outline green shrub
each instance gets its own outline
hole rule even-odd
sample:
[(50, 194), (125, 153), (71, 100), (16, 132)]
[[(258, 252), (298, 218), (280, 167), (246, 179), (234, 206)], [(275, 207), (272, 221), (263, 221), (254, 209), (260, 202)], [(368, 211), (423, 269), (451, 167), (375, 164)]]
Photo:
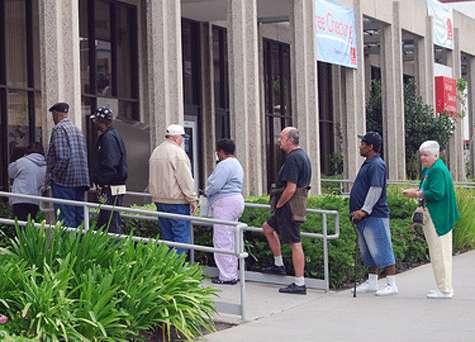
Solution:
[(159, 328), (164, 338), (169, 339), (173, 334), (190, 341), (205, 331), (214, 331), (213, 320), (214, 309), (212, 301), (216, 289), (201, 286), (203, 276), (200, 266), (186, 264), (184, 257), (171, 252), (163, 245), (136, 243), (130, 238), (121, 241), (113, 239), (100, 231), (95, 234), (91, 231), (85, 234), (64, 232), (59, 226), (52, 230), (37, 229), (31, 224), (24, 228), (16, 228), (16, 238), (10, 241), (9, 246), (1, 249), (0, 264), (0, 311), (9, 317), (10, 321), (3, 328), (10, 334), (43, 340), (100, 341), (142, 340), (142, 334)]
[(475, 195), (473, 191), (461, 189), (457, 189), (457, 205), (460, 215), (459, 221), (457, 222), (453, 231), (453, 245), (455, 251), (463, 251), (469, 249), (475, 248), (475, 217), (474, 213), (475, 199)]

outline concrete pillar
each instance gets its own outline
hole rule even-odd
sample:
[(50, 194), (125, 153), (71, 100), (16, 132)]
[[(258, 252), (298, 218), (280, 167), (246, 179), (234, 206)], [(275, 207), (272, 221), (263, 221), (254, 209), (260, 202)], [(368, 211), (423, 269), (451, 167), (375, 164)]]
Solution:
[(345, 103), (343, 121), (343, 145), (344, 167), (344, 174), (345, 178), (354, 179), (361, 165), (362, 161), (359, 152), (360, 139), (356, 135), (364, 133), (366, 129), (365, 86), (365, 69), (363, 23), (363, 16), (361, 8), (360, 0), (354, 0), (354, 5), (356, 32), (355, 37), (357, 37), (357, 51), (358, 69), (353, 69), (341, 67), (344, 78), (344, 93)]
[[(454, 133), (449, 141), (448, 151), (449, 159), (449, 168), (455, 181), (465, 181), (465, 171), (464, 152), (463, 147), (464, 143), (463, 136), (463, 119), (457, 116)], [(461, 76), (461, 61), (460, 38), (460, 33), (458, 28), (454, 28), (454, 49), (449, 54), (449, 65), (451, 65), (453, 70), (453, 77), (458, 80)], [(459, 113), (461, 109), (459, 102), (457, 106)]]
[(469, 132), (470, 138), (470, 151), (471, 173), (472, 178), (475, 172), (475, 140), (474, 136), (475, 132), (475, 57), (470, 57), (469, 64), (469, 80), (468, 87), (469, 109), (468, 111), (470, 116), (469, 118), (470, 128)]
[(228, 36), (230, 85), (231, 136), (235, 139), (238, 159), (239, 158), (245, 171), (244, 194), (262, 194), (263, 183), (261, 175), (262, 163), (261, 135), (263, 130), (260, 117), (259, 82), (259, 70), (257, 20), (257, 7), (256, 0), (228, 0)]
[(201, 25), (201, 49), (201, 87), (202, 91), (201, 95), (202, 111), (202, 121), (201, 126), (202, 130), (200, 134), (203, 138), (201, 141), (203, 154), (200, 159), (203, 167), (204, 176), (203, 178), (205, 181), (215, 166), (215, 160), (214, 156), (216, 137), (216, 132), (214, 90), (214, 77), (213, 54), (213, 48), (212, 25), (203, 23)]
[(313, 0), (292, 0), (291, 5), (290, 23), (291, 37), (292, 110), (295, 121), (295, 126), (300, 130), (301, 136), (301, 145), (307, 153), (312, 163), (312, 194), (319, 194), (321, 191), (320, 178), (321, 180), (320, 164), (319, 133), (319, 119), (318, 104), (316, 56), (314, 46), (314, 7)]
[(432, 25), (432, 17), (426, 16), (426, 22), (425, 37), (418, 42), (418, 76), (418, 86), (419, 92), (425, 103), (434, 107), (435, 110), (435, 102), (434, 69), (435, 56), (434, 55), (434, 49)]
[(171, 0), (150, 0), (145, 3), (147, 43), (147, 94), (148, 102), (145, 106), (150, 115), (150, 137), (152, 150), (164, 137), (164, 133), (168, 125), (174, 123), (183, 124), (184, 119), (183, 102), (182, 55), (181, 22), (181, 1)]
[(405, 154), (404, 109), (403, 76), (402, 45), (402, 35), (399, 18), (399, 2), (393, 2), (393, 24), (385, 26), (383, 30), (382, 59), (382, 87), (383, 109), (383, 121), (384, 155), (388, 170), (389, 179), (405, 179)]
[[(42, 109), (45, 113), (50, 106), (57, 102), (67, 102), (70, 106), (69, 118), (80, 128), (86, 129), (82, 125), (81, 98), (80, 63), (79, 34), (79, 13), (78, 0), (65, 1), (61, 0), (39, 0), (41, 76), (42, 84)], [(51, 115), (45, 115), (45, 121), (42, 126), (48, 128), (43, 131), (43, 141), (48, 142), (51, 131), (54, 126)]]

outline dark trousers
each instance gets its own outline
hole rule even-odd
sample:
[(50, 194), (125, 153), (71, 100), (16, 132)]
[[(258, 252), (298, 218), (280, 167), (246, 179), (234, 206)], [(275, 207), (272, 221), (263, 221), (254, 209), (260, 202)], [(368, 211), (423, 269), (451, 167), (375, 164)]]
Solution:
[[(84, 208), (80, 206), (73, 206), (62, 204), (55, 204), (54, 208), (57, 215), (57, 219), (63, 222), (66, 227), (77, 228), (83, 223), (84, 219)], [(66, 187), (53, 183), (52, 186), (52, 194), (54, 198), (65, 199), (79, 201), (84, 201), (85, 187)]]
[(29, 216), (30, 216), (32, 220), (35, 220), (39, 209), (38, 205), (33, 204), (29, 203), (18, 203), (12, 205), (12, 209), (13, 211), (14, 217), (21, 221), (27, 221)]
[[(96, 225), (96, 228), (100, 228), (109, 227), (105, 229), (112, 233), (122, 234), (120, 226), (120, 213), (116, 210), (112, 210), (101, 209), (99, 213)], [(105, 204), (113, 206), (122, 206), (123, 202), (124, 195), (120, 195), (112, 196), (109, 186), (102, 191), (102, 195), (106, 197), (106, 202)]]

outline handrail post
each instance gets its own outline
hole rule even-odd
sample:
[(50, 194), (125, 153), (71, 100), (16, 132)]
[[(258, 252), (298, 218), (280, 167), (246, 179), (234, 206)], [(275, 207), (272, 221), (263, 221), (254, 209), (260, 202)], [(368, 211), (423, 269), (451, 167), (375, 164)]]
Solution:
[[(194, 264), (195, 262), (195, 251), (196, 250), (192, 249), (190, 251), (190, 264)], [(194, 244), (194, 227), (192, 223), (190, 224), (191, 228), (191, 244)]]
[(89, 208), (86, 203), (83, 207), (84, 213), (83, 230), (85, 232), (89, 231), (90, 225)]
[(244, 246), (244, 238), (243, 236), (245, 229), (248, 226), (245, 224), (237, 224), (236, 228), (235, 249), (239, 259), (239, 271), (240, 293), (241, 315), (241, 320), (246, 322), (247, 318), (246, 297), (245, 271), (246, 273), (245, 267)]
[(328, 239), (327, 218), (327, 214), (323, 213), (323, 244), (324, 264), (324, 275), (325, 287), (325, 291), (329, 292), (329, 266), (328, 245)]

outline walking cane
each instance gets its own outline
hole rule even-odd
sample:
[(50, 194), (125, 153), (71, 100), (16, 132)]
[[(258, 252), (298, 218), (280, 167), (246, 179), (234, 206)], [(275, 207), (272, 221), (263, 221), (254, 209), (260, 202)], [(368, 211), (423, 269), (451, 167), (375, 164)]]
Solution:
[(354, 284), (353, 289), (353, 298), (356, 298), (357, 277), (357, 267), (359, 250), (358, 245), (358, 236), (356, 224), (358, 222), (356, 222), (352, 219), (351, 218), (351, 223), (355, 231), (356, 235), (356, 239), (354, 257), (354, 261), (353, 280)]

